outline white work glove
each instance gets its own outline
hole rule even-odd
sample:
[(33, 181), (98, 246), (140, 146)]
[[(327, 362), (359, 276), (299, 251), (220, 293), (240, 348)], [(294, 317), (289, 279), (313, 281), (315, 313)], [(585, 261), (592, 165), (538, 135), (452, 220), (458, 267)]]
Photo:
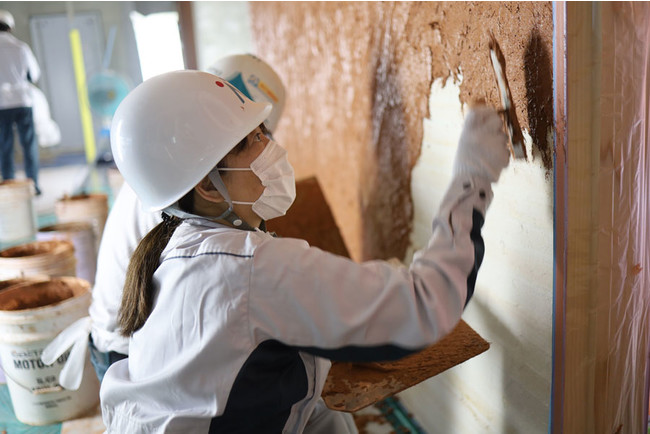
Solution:
[(466, 117), (455, 158), (453, 169), (453, 176), (464, 174), (482, 177), (492, 182), (496, 182), (502, 170), (508, 165), (510, 153), (507, 147), (508, 137), (504, 131), (502, 120), (495, 109), (485, 106), (479, 106), (471, 109)]
[(87, 316), (74, 322), (53, 339), (43, 350), (41, 357), (41, 361), (47, 365), (51, 365), (62, 355), (69, 349), (72, 348), (68, 357), (59, 375), (59, 384), (66, 389), (71, 390), (78, 390), (81, 384), (86, 360), (86, 353), (88, 346), (88, 338), (91, 328), (91, 318)]

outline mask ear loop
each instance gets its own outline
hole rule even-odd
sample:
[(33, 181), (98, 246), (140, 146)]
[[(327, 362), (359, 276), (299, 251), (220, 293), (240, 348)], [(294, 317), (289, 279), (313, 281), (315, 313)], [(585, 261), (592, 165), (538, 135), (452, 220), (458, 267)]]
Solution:
[(219, 173), (219, 169), (216, 167), (209, 172), (208, 177), (217, 190), (224, 198), (229, 205), (228, 209), (215, 219), (222, 219), (227, 221), (237, 228), (254, 231), (256, 229), (249, 225), (233, 212), (233, 202), (230, 197), (227, 189)]
[[(222, 219), (227, 221), (237, 228), (250, 231), (256, 231), (257, 229), (249, 225), (233, 212), (232, 201), (225, 185), (218, 172), (216, 166), (208, 175), (208, 177), (214, 186), (224, 198), (227, 202), (229, 206), (222, 214), (216, 217), (209, 218), (209, 220), (217, 220)], [(164, 209), (163, 212), (177, 217), (183, 219), (206, 219), (206, 217), (193, 214), (181, 210), (178, 206), (178, 201), (176, 203)]]

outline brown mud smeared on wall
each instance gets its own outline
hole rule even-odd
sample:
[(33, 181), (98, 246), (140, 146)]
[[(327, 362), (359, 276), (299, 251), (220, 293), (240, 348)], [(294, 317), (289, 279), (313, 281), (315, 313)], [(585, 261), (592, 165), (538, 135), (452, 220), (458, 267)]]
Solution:
[(529, 130), (534, 140), (534, 156), (541, 155), (546, 168), (551, 169), (552, 153), (546, 138), (552, 123), (552, 65), (548, 53), (552, 53), (552, 9), (550, 3), (460, 3), (400, 2), (288, 3), (252, 2), (251, 20), (258, 54), (276, 68), (287, 86), (288, 100), (275, 137), (288, 149), (298, 178), (317, 176), (353, 258), (358, 260), (376, 258), (403, 257), (408, 246), (413, 217), (413, 207), (410, 193), (411, 171), (418, 158), (422, 139), (422, 119), (428, 116), (428, 99), (432, 82), (437, 78), (458, 80), (462, 74), (461, 101), (466, 103), (480, 98), (498, 107), (499, 97), (488, 54), (488, 30), (492, 31), (499, 42), (507, 61), (507, 73), (522, 128)]
[(529, 39), (525, 54), (525, 73), (527, 110), (530, 133), (534, 144), (533, 150), (535, 159), (537, 151), (545, 167), (550, 171), (553, 166), (553, 142), (548, 140), (548, 134), (553, 131), (553, 73), (552, 56), (544, 40), (537, 29), (533, 29)]

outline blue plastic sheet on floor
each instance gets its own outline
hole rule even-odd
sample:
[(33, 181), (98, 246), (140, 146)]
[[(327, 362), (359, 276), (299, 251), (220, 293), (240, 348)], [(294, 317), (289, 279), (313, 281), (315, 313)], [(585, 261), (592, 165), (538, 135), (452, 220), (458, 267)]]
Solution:
[(395, 430), (396, 433), (423, 434), (427, 434), (426, 432), (411, 415), (401, 403), (397, 397), (388, 397), (374, 405), (381, 411), (382, 414)]
[(17, 420), (15, 416), (7, 385), (5, 384), (0, 384), (0, 434), (61, 434), (61, 425), (60, 423), (42, 426), (34, 426), (26, 425)]

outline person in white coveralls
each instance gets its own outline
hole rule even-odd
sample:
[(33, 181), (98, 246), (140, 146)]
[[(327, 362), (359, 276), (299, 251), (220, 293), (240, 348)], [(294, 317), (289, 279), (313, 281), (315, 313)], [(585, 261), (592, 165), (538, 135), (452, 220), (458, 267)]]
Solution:
[(39, 166), (38, 148), (34, 122), (32, 89), (30, 85), (40, 79), (40, 68), (29, 46), (24, 42), (19, 40), (11, 34), (15, 27), (15, 21), (13, 15), (5, 10), (0, 10), (0, 170), (3, 180), (10, 180), (15, 178), (14, 158), (13, 152), (14, 136), (13, 128), (15, 124), (22, 149), (26, 176), (33, 180), (37, 196), (41, 194), (38, 178)]
[[(98, 256), (96, 277), (90, 314), (92, 321), (90, 348), (91, 360), (100, 381), (109, 365), (115, 361), (124, 358), (128, 355), (128, 339), (120, 334), (117, 319), (129, 259), (142, 238), (162, 220), (160, 212), (147, 212), (142, 210), (141, 204), (134, 192), (128, 185), (124, 184), (115, 200), (105, 226)], [(225, 78), (246, 96), (255, 101), (272, 103), (272, 110), (264, 123), (269, 130), (275, 131), (285, 105), (285, 88), (279, 75), (269, 64), (257, 57), (250, 54), (236, 54), (223, 57), (206, 70)]]
[(357, 430), (343, 414), (329, 411), (320, 396), (331, 361), (382, 361), (400, 358), (437, 342), (454, 328), (474, 291), (475, 280), (485, 252), (480, 230), (492, 195), (491, 183), (496, 181), (509, 160), (502, 120), (494, 109), (483, 106), (471, 109), (466, 117), (454, 164), (454, 175), (433, 223), (433, 234), (427, 246), (416, 253), (410, 266), (396, 267), (382, 260), (360, 263), (313, 248), (302, 240), (274, 237), (264, 231), (264, 222), (287, 212), (295, 197), (294, 173), (284, 149), (272, 139), (263, 123), (271, 111), (271, 104), (251, 101), (224, 79), (199, 71), (177, 71), (156, 76), (139, 85), (124, 99), (113, 117), (111, 144), (117, 167), (147, 210), (163, 212), (163, 220), (139, 244), (129, 264), (119, 316), (120, 332), (129, 337), (128, 358), (112, 363), (104, 376), (100, 393), (103, 420), (109, 433), (353, 433)]

